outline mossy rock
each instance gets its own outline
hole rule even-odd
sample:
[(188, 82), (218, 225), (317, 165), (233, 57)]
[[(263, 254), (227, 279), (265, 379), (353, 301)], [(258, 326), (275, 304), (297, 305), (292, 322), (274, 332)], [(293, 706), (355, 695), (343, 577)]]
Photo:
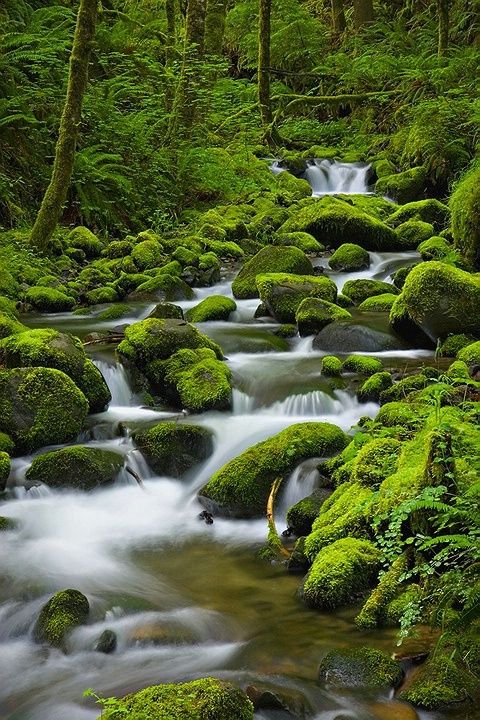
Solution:
[(24, 332), (28, 328), (20, 322), (13, 316), (0, 312), (0, 339), (8, 337), (14, 334)]
[(67, 375), (56, 369), (39, 367), (37, 368), (20, 368), (0, 371), (0, 403), (2, 410), (0, 417), (0, 432), (8, 433), (15, 445), (14, 454), (19, 455), (29, 453), (45, 445), (60, 444), (74, 440), (81, 430), (88, 411), (88, 403), (85, 396)]
[(213, 410), (221, 411), (231, 409), (231, 372), (227, 365), (217, 359), (214, 351), (208, 347), (198, 349), (182, 349), (173, 354), (159, 369), (166, 388), (167, 396), (174, 403), (187, 410), (197, 413)]
[(193, 298), (194, 294), (191, 288), (179, 277), (171, 275), (167, 273), (161, 273), (137, 286), (134, 292), (130, 293), (128, 297), (129, 301), (152, 301), (169, 302), (181, 300), (189, 300)]
[(376, 649), (365, 647), (360, 648), (353, 648), (333, 650), (327, 653), (319, 666), (318, 677), (321, 684), (325, 684), (331, 687), (355, 687), (384, 688), (399, 685), (403, 674), (400, 664), (386, 653)]
[(193, 266), (198, 266), (199, 258), (199, 254), (185, 246), (178, 246), (172, 254), (172, 260), (179, 262), (182, 267)]
[(400, 380), (381, 392), (380, 395), (380, 403), (382, 404), (403, 400), (407, 398), (410, 393), (422, 390), (429, 384), (429, 379), (421, 374), (409, 376)]
[(119, 297), (114, 287), (107, 286), (98, 288), (88, 291), (84, 294), (85, 301), (90, 305), (94, 305), (106, 303), (114, 303), (118, 301)]
[(131, 254), (133, 248), (133, 244), (127, 240), (111, 241), (106, 248), (101, 252), (102, 257), (106, 257), (110, 259), (116, 259), (125, 257)]
[(10, 457), (8, 453), (0, 450), (0, 492), (3, 492), (5, 490), (7, 481), (10, 473)]
[(333, 377), (340, 377), (342, 373), (342, 361), (335, 356), (325, 356), (322, 358), (321, 369), (321, 374), (326, 376)]
[(0, 516), (0, 532), (6, 532), (15, 530), (18, 526), (16, 521), (10, 518), (4, 516)]
[(355, 304), (359, 305), (368, 298), (386, 293), (398, 295), (400, 291), (395, 286), (390, 283), (376, 280), (364, 279), (347, 280), (342, 289), (342, 293), (350, 297)]
[(148, 687), (134, 694), (122, 697), (118, 704), (123, 708), (120, 715), (117, 707), (107, 708), (101, 716), (107, 720), (115, 720), (120, 717), (124, 720), (155, 720), (171, 718), (177, 720), (253, 720), (254, 716), (253, 705), (245, 693), (233, 683), (208, 677), (185, 683), (159, 685)]
[(450, 210), (446, 205), (435, 199), (429, 199), (412, 202), (405, 204), (389, 216), (388, 220), (388, 224), (396, 227), (410, 220), (419, 220), (433, 225), (435, 232), (441, 231), (449, 224), (450, 218)]
[(382, 391), (386, 390), (392, 386), (393, 382), (391, 374), (388, 372), (376, 372), (364, 381), (357, 391), (357, 397), (359, 401), (363, 403), (372, 402), (379, 402), (380, 395)]
[(311, 533), (313, 523), (318, 515), (320, 508), (326, 500), (331, 494), (332, 490), (324, 488), (316, 488), (309, 496), (296, 503), (287, 510), (286, 519), (286, 523), (296, 537), (305, 536)]
[(352, 318), (348, 311), (338, 307), (336, 304), (314, 297), (308, 297), (303, 300), (298, 307), (295, 316), (299, 331), (300, 336), (305, 336), (315, 334), (328, 324), (337, 320), (347, 320)]
[(10, 454), (11, 454), (14, 449), (14, 444), (10, 436), (4, 432), (0, 432), (0, 452), (4, 452)]
[(460, 350), (477, 341), (473, 335), (467, 335), (463, 333), (448, 336), (441, 344), (438, 351), (438, 355), (441, 357), (456, 357)]
[(357, 373), (370, 376), (380, 372), (382, 368), (382, 361), (376, 358), (354, 354), (345, 359), (342, 365), (342, 372), (346, 372)]
[(168, 303), (158, 303), (153, 310), (149, 313), (148, 318), (167, 319), (176, 319), (183, 320), (184, 318), (183, 311), (181, 307), (174, 304)]
[(227, 259), (240, 259), (245, 255), (244, 251), (236, 242), (230, 241), (226, 241), (206, 240), (204, 244), (206, 250), (214, 253), (217, 257)]
[(313, 254), (318, 255), (326, 248), (310, 234), (305, 232), (292, 232), (283, 234), (277, 233), (273, 238), (273, 244), (283, 246), (294, 246), (307, 254)]
[(457, 358), (465, 363), (470, 366), (480, 364), (480, 341), (476, 342), (468, 345), (461, 349), (457, 354)]
[(376, 192), (392, 198), (399, 204), (403, 205), (420, 199), (426, 189), (427, 176), (425, 168), (421, 166), (407, 170), (403, 172), (382, 177), (377, 180), (375, 187)]
[(128, 305), (123, 303), (117, 303), (106, 309), (99, 314), (96, 319), (101, 322), (116, 320), (131, 316), (133, 312), (132, 308)]
[(59, 488), (71, 488), (88, 491), (103, 485), (113, 483), (124, 464), (123, 456), (113, 451), (77, 445), (50, 452), (36, 456), (26, 474), (26, 478), (32, 482), (40, 482), (50, 487)]
[(0, 342), (0, 357), (2, 357), (4, 366), (8, 368), (23, 367), (47, 367), (59, 369), (71, 378), (84, 394), (88, 401), (90, 412), (102, 412), (111, 400), (110, 392), (101, 373), (86, 355), (80, 340), (74, 336), (51, 329), (35, 329), (14, 335)]
[(27, 291), (25, 295), (26, 302), (39, 312), (52, 313), (66, 312), (71, 310), (75, 305), (75, 300), (63, 292), (53, 288), (36, 286), (32, 286)]
[(362, 247), (353, 243), (344, 243), (333, 253), (328, 262), (329, 266), (335, 271), (350, 272), (357, 271), (370, 267), (370, 254)]
[(406, 279), (411, 270), (416, 266), (416, 264), (408, 266), (405, 266), (398, 269), (393, 276), (393, 283), (400, 291), (403, 287)]
[(383, 294), (372, 296), (363, 301), (359, 306), (359, 310), (367, 312), (387, 312), (389, 313), (398, 296), (396, 294), (388, 293), (383, 293)]
[(16, 298), (18, 294), (19, 288), (19, 284), (10, 272), (3, 266), (0, 270), (0, 294), (12, 298)]
[(470, 379), (469, 369), (467, 365), (464, 361), (460, 360), (456, 360), (447, 368), (446, 376), (453, 381), (466, 380)]
[(227, 321), (231, 313), (235, 311), (237, 307), (235, 301), (227, 297), (219, 295), (213, 295), (206, 298), (197, 305), (192, 308), (185, 313), (185, 319), (189, 322), (195, 323), (211, 321)]
[(132, 436), (137, 447), (145, 457), (150, 466), (158, 474), (173, 477), (180, 477), (193, 468), (208, 459), (213, 451), (213, 435), (211, 431), (202, 427), (171, 422), (163, 422), (146, 431), (142, 432), (137, 432)]
[(399, 295), (393, 304), (389, 316), (389, 323), (395, 333), (404, 338), (414, 347), (432, 349), (436, 346), (433, 340), (418, 326), (409, 313), (405, 304), (403, 295)]
[(267, 273), (284, 273), (300, 275), (313, 275), (313, 266), (305, 253), (293, 246), (285, 247), (267, 246), (261, 250), (253, 257), (245, 263), (238, 273), (232, 284), (232, 291), (235, 298), (242, 299), (254, 298), (259, 296), (256, 283), (256, 275)]
[(404, 402), (398, 401), (392, 401), (383, 405), (380, 409), (375, 418), (375, 422), (387, 427), (392, 428), (398, 426), (404, 427), (408, 430), (416, 431), (423, 423), (424, 417), (430, 412), (426, 409), (424, 413), (419, 413), (419, 408)]
[(139, 271), (143, 271), (149, 269), (157, 267), (161, 264), (164, 258), (162, 245), (155, 240), (149, 240), (147, 239), (135, 245), (132, 250), (131, 255)]
[(430, 239), (435, 233), (433, 225), (419, 220), (411, 219), (398, 226), (395, 231), (400, 239), (401, 244), (403, 249), (408, 250), (412, 250), (416, 249), (418, 245)]
[(313, 339), (313, 349), (332, 353), (377, 352), (392, 350), (406, 349), (409, 345), (392, 333), (382, 329), (376, 329), (354, 321), (337, 321), (324, 327)]
[(395, 559), (386, 572), (383, 573), (377, 586), (370, 595), (355, 620), (357, 627), (364, 629), (374, 628), (378, 626), (391, 624), (387, 619), (389, 606), (398, 595), (402, 593), (401, 579), (408, 570), (408, 556), (405, 551)]
[(68, 589), (57, 593), (43, 606), (33, 630), (33, 637), (37, 642), (46, 643), (54, 647), (65, 649), (66, 634), (80, 625), (86, 624), (90, 609), (88, 600), (79, 590)]
[(67, 237), (67, 242), (68, 246), (84, 251), (86, 257), (90, 259), (98, 257), (101, 253), (104, 247), (102, 242), (87, 228), (83, 226), (78, 226), (72, 230)]
[(417, 249), (423, 261), (436, 260), (442, 260), (452, 254), (452, 247), (444, 238), (437, 236), (433, 236), (419, 244)]
[(430, 261), (421, 264), (414, 268), (408, 276), (403, 289), (403, 298), (407, 311), (416, 324), (435, 342), (439, 338), (443, 338), (450, 334), (467, 333), (478, 334), (478, 309), (480, 305), (480, 278), (440, 262)]
[(342, 293), (339, 293), (337, 296), (336, 304), (345, 309), (352, 307), (354, 304), (351, 298), (350, 298)]
[[(256, 282), (260, 299), (265, 305), (269, 313), (280, 323), (294, 323), (296, 319), (296, 314), (301, 303), (307, 298), (319, 298), (334, 304), (337, 294), (337, 287), (331, 279), (323, 276), (288, 274), (283, 273), (257, 274)], [(337, 316), (343, 312), (339, 307)]]
[(395, 167), (394, 163), (387, 159), (380, 159), (372, 163), (372, 167), (378, 179), (395, 173)]
[(377, 489), (382, 481), (394, 472), (396, 468), (400, 449), (400, 442), (393, 438), (377, 438), (362, 446), (353, 462), (353, 467), (351, 477), (353, 481)]
[(452, 232), (455, 246), (470, 265), (480, 269), (480, 165), (477, 166), (468, 171), (462, 179), (451, 196), (449, 202), (452, 214)]
[(292, 215), (279, 229), (279, 234), (302, 231), (309, 233), (322, 244), (338, 247), (345, 243), (354, 243), (368, 250), (395, 250), (398, 246), (398, 240), (395, 232), (380, 220), (364, 212), (343, 198), (325, 196), (306, 205)]
[(365, 593), (375, 581), (380, 567), (380, 552), (371, 541), (348, 537), (336, 541), (320, 550), (316, 556), (313, 564), (303, 582), (299, 592), (300, 599), (308, 606), (320, 610), (331, 610), (354, 601), (361, 594)]
[(282, 171), (275, 176), (275, 184), (283, 195), (292, 203), (305, 198), (311, 197), (312, 193), (312, 189), (309, 183), (304, 179), (296, 177), (287, 171)]
[(329, 423), (303, 423), (291, 426), (272, 438), (251, 447), (217, 471), (199, 493), (200, 501), (208, 507), (219, 508), (224, 513), (239, 517), (258, 516), (264, 514), (273, 481), (279, 476), (286, 476), (299, 463), (305, 459), (330, 455), (342, 449), (348, 442), (347, 436), (336, 426)]

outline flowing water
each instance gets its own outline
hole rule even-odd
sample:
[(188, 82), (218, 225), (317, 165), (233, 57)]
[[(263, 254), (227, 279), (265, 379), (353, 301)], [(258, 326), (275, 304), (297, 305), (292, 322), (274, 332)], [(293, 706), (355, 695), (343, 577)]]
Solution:
[[(305, 172), (301, 176), (312, 186), (312, 196), (317, 197), (329, 194), (365, 194), (369, 192), (368, 181), (370, 164), (361, 162), (351, 163), (346, 163), (335, 160), (317, 159), (308, 159)], [(271, 170), (276, 174), (285, 170), (280, 161), (274, 161), (271, 166)]]
[[(91, 698), (82, 698), (83, 691), (90, 687), (104, 696), (121, 695), (155, 683), (187, 680), (208, 675), (231, 679), (243, 686), (257, 684), (300, 694), (315, 720), (343, 718), (372, 719), (369, 693), (337, 694), (321, 690), (316, 681), (318, 664), (329, 648), (369, 644), (392, 653), (397, 645), (394, 630), (359, 633), (352, 622), (358, 607), (327, 614), (306, 610), (294, 596), (302, 578), (288, 574), (284, 566), (259, 560), (255, 551), (266, 543), (266, 519), (243, 521), (217, 518), (211, 526), (201, 522), (196, 494), (213, 472), (251, 445), (272, 436), (292, 424), (309, 420), (334, 422), (348, 431), (362, 415), (375, 415), (376, 404), (359, 405), (350, 386), (333, 392), (319, 372), (322, 353), (312, 350), (312, 338), (280, 340), (272, 333), (275, 324), (256, 321), (253, 316), (258, 301), (241, 301), (230, 322), (200, 324), (200, 328), (223, 346), (233, 377), (233, 411), (185, 417), (166, 408), (144, 408), (131, 390), (128, 377), (109, 347), (87, 346), (112, 391), (112, 401), (107, 411), (91, 417), (79, 442), (117, 450), (141, 479), (141, 485), (124, 469), (114, 485), (88, 493), (28, 486), (24, 478), (32, 457), (16, 458), (9, 481), (11, 498), (1, 504), (0, 513), (17, 521), (16, 530), (0, 533), (1, 576), (0, 599), (0, 719), (7, 720), (92, 720), (100, 715)], [(214, 453), (200, 468), (181, 480), (155, 475), (131, 441), (130, 430), (174, 418), (177, 422), (203, 425), (215, 433)], [(71, 587), (86, 593), (91, 605), (90, 624), (76, 630), (68, 640), (68, 653), (34, 644), (30, 633), (42, 606), (54, 592)], [(309, 461), (294, 472), (277, 504), (276, 521), (281, 532), (287, 507), (310, 493), (317, 480), (315, 464)], [(98, 326), (93, 318), (64, 315), (29, 318), (30, 326), (53, 326), (83, 335)], [(427, 351), (401, 351), (380, 354), (386, 367), (413, 366), (432, 361)], [(386, 277), (414, 255), (372, 255), (371, 277)], [(106, 628), (116, 632), (117, 648), (111, 655), (96, 652), (95, 643)], [(197, 290), (195, 302), (212, 293), (232, 295), (228, 279), (213, 288)], [(256, 714), (257, 720), (284, 720), (291, 715), (264, 710)], [(420, 715), (423, 720), (467, 717), (453, 712)], [(150, 308), (138, 305), (132, 320), (147, 316)], [(346, 276), (334, 275), (340, 288)]]

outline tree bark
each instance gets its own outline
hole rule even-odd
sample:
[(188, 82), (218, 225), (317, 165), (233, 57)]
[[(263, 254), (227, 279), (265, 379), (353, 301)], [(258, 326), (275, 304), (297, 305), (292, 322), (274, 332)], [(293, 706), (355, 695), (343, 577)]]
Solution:
[(61, 118), (52, 174), (50, 182), (46, 191), (31, 234), (31, 243), (41, 251), (46, 250), (61, 214), (66, 198), (72, 175), (83, 100), (87, 85), (89, 60), (94, 40), (98, 5), (98, 0), (80, 0), (70, 61), (66, 100)]
[(165, 64), (168, 69), (172, 66), (175, 56), (176, 27), (175, 26), (175, 0), (166, 0), (165, 7), (167, 26), (167, 38)]
[(265, 129), (264, 138), (269, 146), (279, 145), (279, 136), (273, 124), (273, 117), (270, 92), (270, 51), (271, 29), (271, 0), (259, 0), (259, 32), (258, 36), (259, 40), (258, 69), (258, 98), (262, 123)]
[(206, 55), (220, 56), (222, 53), (225, 25), (227, 5), (226, 0), (207, 0), (205, 23), (205, 40), (204, 49)]
[(332, 17), (332, 21), (333, 31), (337, 33), (341, 33), (346, 29), (346, 24), (343, 4), (343, 0), (331, 0)]
[(442, 56), (446, 54), (448, 48), (449, 38), (449, 0), (437, 0), (438, 16), (438, 57)]
[(373, 4), (372, 0), (354, 0), (354, 25), (356, 30), (361, 29), (365, 24), (374, 20), (374, 15)]

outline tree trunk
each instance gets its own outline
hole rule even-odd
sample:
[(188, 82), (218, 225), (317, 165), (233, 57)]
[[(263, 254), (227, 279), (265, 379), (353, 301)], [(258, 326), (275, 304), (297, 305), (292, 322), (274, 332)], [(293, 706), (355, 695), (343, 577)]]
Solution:
[(262, 123), (265, 129), (264, 138), (269, 146), (274, 146), (280, 144), (280, 139), (278, 133), (273, 125), (273, 118), (270, 91), (270, 50), (271, 28), (271, 0), (259, 0), (259, 37), (258, 74), (258, 98)]
[(172, 66), (175, 56), (176, 33), (175, 22), (175, 0), (166, 0), (165, 7), (167, 26), (167, 32), (166, 55), (165, 62), (167, 69)]
[(205, 40), (204, 49), (206, 55), (219, 56), (222, 54), (223, 42), (226, 16), (227, 4), (226, 0), (207, 0), (206, 14), (205, 19)]
[(363, 25), (374, 20), (374, 15), (373, 4), (372, 0), (354, 0), (354, 21), (355, 29), (357, 30), (361, 29)]
[(442, 56), (446, 54), (449, 40), (449, 0), (437, 0), (438, 16), (438, 56)]
[(69, 67), (69, 73), (66, 100), (61, 118), (52, 174), (49, 186), (46, 191), (31, 234), (31, 243), (42, 251), (46, 249), (61, 215), (72, 176), (83, 98), (87, 87), (89, 59), (94, 40), (98, 0), (80, 0)]
[(343, 0), (331, 0), (332, 18), (333, 31), (337, 33), (341, 33), (345, 30), (346, 24), (343, 4)]

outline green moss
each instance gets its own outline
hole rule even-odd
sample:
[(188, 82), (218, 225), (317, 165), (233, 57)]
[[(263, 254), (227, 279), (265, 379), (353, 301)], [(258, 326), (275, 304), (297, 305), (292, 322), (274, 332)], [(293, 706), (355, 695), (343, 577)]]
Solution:
[(189, 310), (185, 314), (185, 319), (189, 322), (197, 323), (202, 322), (220, 320), (228, 320), (231, 313), (235, 311), (237, 307), (236, 303), (230, 298), (219, 295), (213, 295), (206, 298), (197, 305)]
[(470, 376), (469, 373), (469, 369), (467, 365), (464, 361), (460, 360), (456, 360), (451, 364), (447, 370), (446, 374), (452, 381), (465, 380), (469, 380)]
[(399, 204), (405, 204), (417, 200), (423, 194), (426, 183), (426, 173), (425, 169), (422, 165), (400, 173), (380, 177), (375, 186), (376, 192), (392, 198)]
[(370, 402), (379, 402), (381, 392), (391, 387), (393, 382), (391, 374), (388, 372), (377, 372), (367, 379), (359, 388), (357, 395), (359, 401), (363, 403)]
[(87, 258), (94, 258), (99, 256), (103, 248), (102, 242), (87, 228), (83, 226), (78, 226), (71, 231), (67, 237), (67, 242), (70, 247), (76, 248), (82, 250), (85, 254)]
[(370, 257), (368, 252), (361, 246), (351, 243), (344, 243), (335, 251), (329, 260), (328, 265), (334, 270), (338, 271), (351, 272), (361, 270), (370, 266)]
[(350, 298), (342, 293), (341, 293), (337, 295), (337, 297), (336, 304), (345, 309), (353, 306), (354, 304), (351, 298)]
[(169, 303), (158, 303), (148, 316), (148, 318), (171, 319), (178, 319), (182, 320), (184, 319), (182, 307)]
[(4, 516), (0, 516), (0, 532), (5, 532), (14, 530), (17, 528), (17, 524), (15, 520), (12, 519)]
[(322, 252), (326, 248), (321, 243), (308, 233), (304, 232), (293, 232), (289, 233), (277, 234), (273, 239), (273, 245), (290, 246), (294, 246), (296, 247), (305, 253), (310, 254), (314, 254), (316, 255)]
[(0, 339), (8, 337), (11, 335), (25, 331), (27, 328), (14, 317), (10, 315), (0, 312)]
[(71, 310), (75, 304), (75, 300), (64, 293), (53, 288), (34, 286), (28, 289), (25, 296), (25, 300), (36, 310), (40, 312), (47, 312), (52, 313), (63, 312)]
[(230, 682), (207, 677), (185, 683), (159, 685), (148, 687), (134, 694), (122, 698), (118, 707), (108, 708), (104, 714), (105, 720), (154, 720), (175, 718), (175, 720), (253, 720), (254, 715), (252, 703), (244, 692), (237, 686)]
[(362, 629), (368, 629), (387, 624), (386, 619), (388, 612), (388, 608), (390, 604), (398, 594), (400, 581), (401, 576), (408, 570), (408, 557), (406, 553), (402, 553), (392, 564), (388, 570), (382, 575), (379, 583), (370, 595), (355, 620), (356, 625)]
[(426, 662), (420, 667), (413, 677), (402, 690), (398, 697), (417, 706), (430, 710), (436, 710), (449, 704), (466, 700), (466, 691), (475, 684), (475, 679), (466, 672), (451, 654), (438, 652), (430, 655)]
[(328, 652), (320, 664), (318, 673), (320, 682), (329, 686), (344, 687), (367, 687), (378, 688), (399, 685), (403, 674), (399, 663), (386, 653), (376, 649), (366, 647), (358, 648), (337, 649)]
[(159, 474), (174, 477), (181, 477), (183, 474), (207, 459), (213, 451), (213, 436), (211, 431), (205, 428), (191, 425), (183, 425), (173, 422), (163, 422), (144, 432), (138, 432), (133, 435), (134, 442), (154, 471)]
[(466, 173), (450, 198), (449, 202), (452, 213), (452, 230), (455, 246), (470, 265), (479, 267), (480, 231), (480, 165), (476, 165)]
[(173, 386), (178, 397), (181, 407), (193, 412), (204, 412), (210, 410), (226, 410), (230, 408), (231, 400), (231, 372), (225, 364), (217, 359), (212, 349), (204, 348), (199, 350), (183, 349), (173, 354), (164, 364), (165, 373), (164, 378), (167, 385)]
[(383, 480), (394, 472), (396, 468), (400, 449), (400, 442), (393, 438), (377, 438), (362, 446), (353, 462), (353, 466), (351, 478), (355, 482), (366, 485), (372, 488), (377, 488)]
[(438, 236), (434, 236), (420, 243), (417, 249), (423, 261), (436, 260), (441, 260), (447, 258), (452, 255), (452, 246), (443, 238)]
[(403, 295), (399, 295), (392, 306), (389, 316), (389, 322), (393, 330), (401, 336), (405, 338), (410, 343), (417, 347), (430, 348), (434, 347), (433, 342), (415, 322), (408, 311), (404, 301)]
[(384, 294), (369, 297), (358, 306), (361, 311), (378, 312), (387, 312), (389, 313), (398, 296), (391, 293), (382, 293)]
[(312, 195), (312, 188), (306, 180), (296, 177), (288, 171), (284, 171), (277, 174), (274, 179), (277, 186), (285, 199), (292, 203)]
[(89, 603), (86, 597), (79, 590), (68, 589), (57, 593), (43, 606), (33, 631), (33, 637), (37, 642), (46, 643), (54, 647), (65, 648), (66, 634), (76, 627), (86, 623), (89, 613)]
[[(403, 590), (387, 604), (385, 608), (382, 607), (379, 617), (381, 624), (388, 626), (395, 626), (400, 625), (401, 618), (411, 605), (419, 602), (421, 598), (422, 592), (420, 586), (416, 584), (412, 584)], [(398, 584), (397, 589), (398, 592)]]
[(457, 354), (457, 358), (462, 361), (469, 365), (473, 365), (480, 364), (480, 341), (476, 342), (468, 345), (461, 349)]
[(80, 272), (77, 278), (77, 287), (82, 289), (83, 293), (90, 290), (104, 287), (107, 283), (111, 283), (116, 279), (114, 274), (106, 265), (99, 266), (98, 263), (89, 265)]
[(395, 166), (392, 162), (387, 159), (381, 159), (376, 161), (372, 165), (374, 170), (378, 178), (384, 177), (395, 173)]
[(309, 233), (322, 244), (338, 247), (346, 242), (353, 242), (368, 250), (394, 250), (397, 246), (397, 238), (394, 231), (379, 220), (354, 206), (352, 202), (340, 197), (325, 196), (306, 205), (292, 215), (279, 229), (280, 234), (300, 231)]
[(438, 351), (439, 357), (456, 357), (461, 350), (467, 346), (475, 342), (475, 337), (472, 335), (467, 335), (462, 333), (448, 336), (441, 344)]
[(8, 453), (0, 450), (0, 493), (5, 489), (6, 485), (10, 472), (10, 457)]
[(324, 488), (317, 488), (307, 497), (301, 500), (287, 510), (286, 519), (286, 523), (295, 536), (307, 536), (311, 531), (312, 525), (317, 516), (322, 505), (332, 492)]
[(268, 246), (259, 251), (256, 255), (245, 263), (238, 273), (232, 284), (232, 291), (235, 298), (244, 299), (258, 297), (258, 292), (256, 282), (257, 275), (265, 273), (286, 273), (300, 275), (313, 275), (313, 267), (310, 261), (302, 251), (295, 247), (282, 247)]
[(0, 417), (0, 432), (8, 433), (14, 442), (16, 454), (26, 454), (46, 445), (59, 444), (71, 441), (80, 433), (88, 410), (88, 403), (84, 395), (67, 375), (56, 369), (38, 367), (40, 368), (21, 368), (0, 371), (0, 403), (3, 411)]
[(115, 320), (130, 316), (132, 313), (132, 308), (126, 304), (118, 303), (113, 305), (105, 310), (97, 316), (97, 320), (102, 322), (107, 321)]
[(406, 250), (413, 250), (420, 244), (430, 239), (434, 234), (434, 230), (433, 225), (419, 220), (411, 219), (398, 226), (395, 231), (397, 234), (401, 247)]
[(302, 423), (290, 427), (273, 437), (250, 448), (216, 472), (200, 492), (201, 497), (212, 501), (231, 514), (242, 517), (264, 514), (272, 483), (278, 475), (286, 476), (300, 462), (308, 458), (326, 456), (344, 448), (348, 441), (346, 435), (337, 427), (328, 423)]
[(341, 376), (342, 372), (342, 362), (337, 357), (333, 356), (326, 356), (322, 358), (321, 369), (321, 374), (327, 376), (336, 377)]
[(347, 357), (343, 363), (342, 368), (342, 372), (348, 372), (357, 373), (365, 375), (373, 375), (380, 372), (382, 368), (382, 362), (377, 358), (353, 354)]
[(410, 393), (422, 390), (428, 385), (428, 378), (420, 374), (406, 377), (395, 383), (390, 387), (382, 391), (380, 395), (380, 403), (382, 404), (404, 400)]
[(222, 242), (214, 240), (206, 240), (204, 244), (207, 250), (214, 253), (218, 257), (229, 259), (241, 259), (244, 255), (244, 251), (236, 242), (230, 241), (224, 241)]
[(191, 266), (198, 266), (199, 258), (199, 254), (188, 248), (183, 246), (178, 246), (172, 254), (172, 260), (176, 261), (180, 263), (182, 267)]
[(0, 452), (4, 452), (10, 454), (14, 448), (14, 444), (12, 440), (9, 435), (3, 432), (0, 432)]
[(138, 270), (142, 271), (147, 269), (156, 267), (162, 263), (163, 255), (163, 247), (155, 240), (145, 240), (135, 245), (131, 253), (131, 257), (132, 257)]
[(400, 426), (413, 431), (419, 428), (422, 423), (422, 419), (431, 411), (426, 410), (422, 413), (419, 412), (419, 409), (403, 402), (389, 402), (382, 406), (376, 416), (375, 421), (386, 427), (392, 428), (396, 426)]
[(406, 309), (415, 322), (433, 341), (451, 334), (478, 332), (478, 309), (480, 305), (480, 278), (440, 262), (430, 261), (421, 264), (413, 269), (407, 278), (403, 290), (403, 296)]
[(359, 305), (367, 298), (387, 293), (397, 295), (399, 294), (399, 290), (392, 284), (376, 280), (362, 279), (348, 280), (343, 287), (342, 292), (350, 298), (351, 298), (354, 303)]
[(284, 324), (277, 328), (273, 331), (276, 336), (282, 338), (290, 338), (295, 337), (297, 333), (297, 329), (295, 325), (291, 324)]
[(5, 267), (1, 267), (0, 270), (0, 294), (9, 297), (13, 298), (17, 297), (19, 289), (19, 284), (13, 276)]
[(114, 241), (110, 242), (106, 248), (102, 252), (102, 257), (106, 257), (110, 259), (116, 259), (125, 257), (131, 254), (133, 248), (133, 244), (127, 240), (122, 240), (118, 241)]
[(105, 287), (93, 289), (85, 293), (85, 300), (91, 305), (106, 303), (112, 303), (117, 302), (119, 298), (117, 292), (113, 287), (105, 286)]
[(442, 230), (448, 225), (450, 218), (450, 213), (449, 209), (446, 205), (435, 199), (431, 199), (422, 200), (405, 204), (389, 216), (388, 223), (394, 227), (411, 220), (419, 220), (433, 225), (436, 233)]
[(161, 301), (171, 301), (189, 299), (193, 299), (193, 291), (189, 286), (178, 277), (165, 273), (161, 273), (136, 287), (135, 294), (130, 297), (137, 300), (142, 295), (146, 296), (150, 295)]
[(369, 541), (350, 537), (338, 540), (320, 550), (316, 556), (312, 566), (307, 575), (300, 591), (301, 599), (309, 606), (319, 610), (327, 610), (336, 608), (351, 602), (370, 588), (376, 579), (380, 565), (378, 549)]
[(305, 336), (318, 333), (323, 327), (336, 320), (347, 320), (351, 319), (351, 314), (347, 311), (339, 307), (335, 304), (316, 297), (308, 297), (301, 301), (296, 311), (295, 318), (301, 336)]
[[(265, 305), (268, 311), (279, 323), (295, 323), (297, 311), (302, 301), (308, 298), (319, 298), (331, 303), (335, 302), (337, 294), (337, 288), (334, 282), (329, 278), (322, 276), (290, 274), (282, 273), (257, 274), (256, 282), (260, 298)], [(342, 313), (340, 307), (337, 313)]]
[(400, 268), (395, 273), (393, 276), (393, 282), (396, 287), (401, 290), (403, 288), (405, 281), (407, 277), (410, 272), (416, 265), (411, 265)]
[(78, 445), (65, 448), (36, 456), (26, 474), (27, 479), (33, 482), (40, 482), (51, 487), (60, 488), (68, 487), (87, 491), (113, 482), (123, 466), (124, 460), (123, 456), (113, 451), (99, 448), (86, 447)]

